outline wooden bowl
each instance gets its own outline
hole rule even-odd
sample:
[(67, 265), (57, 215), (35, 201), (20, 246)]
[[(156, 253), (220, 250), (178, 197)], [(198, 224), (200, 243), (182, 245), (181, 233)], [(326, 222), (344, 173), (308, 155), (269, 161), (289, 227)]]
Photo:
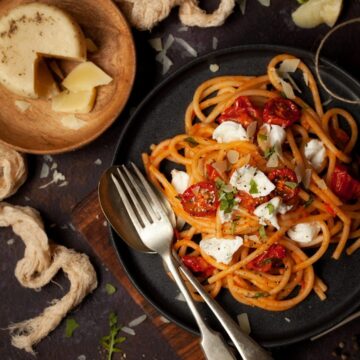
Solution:
[[(81, 27), (86, 37), (91, 38), (99, 49), (94, 53), (88, 52), (88, 60), (93, 61), (114, 79), (109, 85), (99, 87), (94, 108), (89, 114), (76, 114), (76, 117), (88, 123), (76, 131), (62, 126), (61, 119), (68, 114), (52, 112), (51, 107), (51, 100), (22, 98), (0, 85), (0, 141), (20, 151), (35, 154), (51, 154), (67, 152), (86, 145), (104, 132), (116, 119), (126, 104), (133, 85), (136, 65), (135, 50), (131, 32), (125, 19), (114, 3), (110, 0), (37, 0), (40, 2), (56, 6), (64, 10), (72, 16)], [(0, 0), (0, 17), (11, 9), (21, 4), (32, 2), (28, 0)], [(16, 100), (26, 101), (31, 105), (24, 113), (14, 104)], [(75, 63), (61, 61), (60, 65), (66, 72), (75, 66)]]

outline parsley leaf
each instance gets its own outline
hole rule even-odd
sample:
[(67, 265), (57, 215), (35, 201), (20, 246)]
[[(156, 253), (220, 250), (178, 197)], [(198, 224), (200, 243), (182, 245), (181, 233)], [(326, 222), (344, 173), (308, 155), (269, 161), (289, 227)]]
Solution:
[(105, 286), (105, 289), (108, 295), (112, 295), (117, 291), (116, 287), (109, 283), (108, 282)]
[(265, 227), (262, 225), (259, 229), (259, 234), (261, 238), (266, 238), (267, 235), (266, 234)]
[(219, 191), (220, 206), (220, 210), (224, 211), (224, 213), (230, 213), (233, 209), (236, 204), (236, 200), (235, 197), (236, 193), (236, 189), (234, 187), (232, 190), (226, 189), (226, 185), (224, 181), (223, 181), (219, 179), (217, 180), (216, 181), (216, 185)]
[(304, 204), (305, 209), (306, 208), (308, 207), (313, 203), (314, 199), (312, 195), (311, 194)]
[(183, 140), (188, 143), (192, 148), (197, 146), (198, 145), (200, 144), (192, 137), (188, 137)]
[(66, 318), (66, 323), (65, 336), (68, 337), (72, 337), (73, 334), (76, 329), (80, 326), (76, 321), (76, 320), (72, 318), (68, 318), (67, 320)]
[(100, 339), (100, 344), (107, 350), (108, 354), (107, 360), (111, 360), (112, 358), (113, 353), (122, 351), (121, 349), (117, 347), (117, 345), (122, 343), (127, 339), (124, 337), (117, 337), (118, 334), (122, 326), (118, 326), (118, 321), (117, 316), (114, 312), (110, 312), (109, 319), (110, 333)]
[(258, 186), (255, 180), (253, 179), (251, 179), (250, 182), (250, 188), (249, 193), (252, 194), (257, 194), (259, 193), (258, 188)]
[(295, 182), (292, 182), (286, 181), (285, 184), (286, 186), (292, 189), (294, 189), (299, 185)]
[(260, 292), (256, 292), (254, 296), (254, 298), (258, 299), (257, 298), (267, 297), (269, 295), (266, 293)]
[(224, 181), (220, 179), (217, 179), (215, 182), (217, 189), (221, 190), (225, 185)]
[(274, 213), (275, 209), (274, 205), (272, 203), (268, 203), (266, 206), (266, 208), (267, 208), (270, 215), (272, 215)]
[(238, 221), (233, 221), (231, 224), (231, 234), (234, 235), (235, 233), (237, 222)]
[(264, 155), (265, 159), (269, 159), (275, 152), (275, 148), (274, 146), (270, 148), (268, 148), (264, 151)]

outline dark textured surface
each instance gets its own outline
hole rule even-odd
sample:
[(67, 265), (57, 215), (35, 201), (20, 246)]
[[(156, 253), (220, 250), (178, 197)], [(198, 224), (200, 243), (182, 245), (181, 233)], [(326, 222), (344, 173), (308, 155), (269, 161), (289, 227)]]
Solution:
[[(302, 30), (295, 27), (290, 18), (291, 11), (296, 7), (296, 1), (272, 0), (271, 8), (264, 8), (254, 0), (249, 0), (246, 15), (242, 16), (237, 9), (223, 27), (211, 29), (190, 29), (186, 32), (178, 32), (180, 26), (175, 9), (170, 17), (151, 32), (135, 33), (139, 62), (136, 84), (127, 108), (111, 129), (95, 142), (79, 151), (54, 157), (60, 171), (66, 175), (69, 185), (60, 188), (54, 183), (42, 191), (38, 188), (51, 180), (39, 178), (44, 157), (30, 157), (30, 175), (26, 184), (9, 202), (16, 204), (26, 204), (38, 208), (44, 217), (51, 239), (89, 254), (98, 272), (99, 287), (72, 315), (81, 326), (70, 339), (64, 337), (64, 323), (36, 347), (39, 359), (77, 359), (79, 355), (85, 355), (87, 359), (102, 359), (106, 357), (99, 352), (98, 338), (107, 333), (107, 314), (113, 310), (119, 313), (120, 322), (125, 324), (142, 313), (120, 286), (114, 296), (108, 296), (103, 289), (107, 282), (116, 284), (114, 279), (94, 256), (84, 240), (68, 227), (72, 207), (96, 187), (100, 174), (111, 162), (118, 136), (130, 113), (151, 89), (164, 78), (161, 74), (161, 67), (155, 60), (156, 53), (149, 47), (148, 39), (158, 37), (165, 38), (171, 33), (187, 40), (201, 55), (212, 51), (212, 38), (217, 36), (220, 48), (244, 44), (279, 44), (314, 50), (328, 29), (325, 25), (312, 30)], [(21, 242), (16, 238), (14, 245), (7, 245), (7, 240), (14, 237), (10, 232), (0, 229), (2, 248), (0, 255), (0, 329), (4, 328), (11, 322), (23, 320), (37, 314), (54, 298), (62, 296), (65, 292), (52, 283), (39, 293), (21, 287), (14, 277), (13, 272), (17, 259), (21, 258), (23, 250)], [(275, 351), (275, 359), (313, 360), (341, 359), (341, 355), (349, 355), (348, 359), (360, 359), (356, 336), (360, 336), (360, 321), (356, 321), (315, 342), (306, 341)], [(127, 359), (156, 359), (161, 360), (176, 359), (175, 355), (163, 340), (149, 321), (136, 328), (137, 335), (129, 338), (122, 346), (127, 354)], [(360, 25), (354, 25), (331, 38), (323, 53), (359, 80), (360, 76), (360, 60), (359, 43)], [(0, 331), (0, 359), (30, 359), (34, 357), (11, 347), (7, 331)], [(168, 53), (174, 64), (169, 73), (192, 59), (175, 43)], [(360, 16), (360, 2), (353, 0), (346, 1), (340, 20)], [(66, 288), (68, 283), (61, 275), (54, 279)], [(340, 342), (344, 342), (344, 350), (336, 349), (335, 358), (332, 354)], [(102, 159), (102, 165), (94, 165), (96, 159)]]

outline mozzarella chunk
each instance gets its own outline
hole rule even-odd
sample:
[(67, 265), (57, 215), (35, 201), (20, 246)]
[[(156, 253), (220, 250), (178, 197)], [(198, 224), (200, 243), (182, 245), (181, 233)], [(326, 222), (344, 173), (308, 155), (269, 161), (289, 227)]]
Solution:
[(234, 239), (213, 238), (201, 240), (199, 245), (202, 250), (208, 255), (212, 257), (219, 263), (229, 264), (231, 261), (235, 252), (238, 250), (243, 243), (243, 238), (238, 236)]
[(232, 220), (232, 212), (228, 213), (226, 213), (222, 210), (221, 209), (219, 213), (220, 219), (221, 224), (223, 224)]
[(230, 179), (230, 184), (237, 188), (239, 190), (244, 191), (253, 197), (256, 198), (268, 195), (275, 189), (275, 185), (271, 182), (263, 172), (254, 167), (247, 165), (242, 167), (235, 170), (232, 175)]
[(247, 135), (247, 132), (241, 124), (231, 121), (225, 121), (216, 128), (213, 133), (212, 138), (218, 142), (219, 143), (227, 143), (237, 141), (248, 141), (249, 139)]
[(260, 128), (260, 132), (267, 136), (268, 145), (271, 147), (276, 145), (280, 145), (284, 143), (286, 138), (286, 132), (284, 128), (280, 126), (276, 125), (265, 124)]
[(189, 186), (190, 179), (189, 175), (185, 172), (183, 171), (179, 171), (175, 169), (174, 168), (171, 172), (172, 179), (171, 183), (172, 185), (179, 194), (182, 194)]
[(277, 213), (281, 204), (281, 198), (279, 197), (274, 197), (274, 198), (270, 200), (270, 201), (260, 205), (254, 210), (254, 214), (259, 217), (259, 220), (260, 224), (264, 225), (268, 225), (268, 222), (269, 223), (277, 229), (281, 228), (280, 227), (277, 220)]
[(309, 223), (301, 223), (294, 226), (290, 229), (288, 230), (287, 234), (289, 238), (295, 241), (302, 243), (306, 243), (310, 242), (315, 239), (318, 235), (321, 229), (320, 225), (316, 222), (313, 222)]
[(319, 170), (325, 159), (326, 153), (326, 149), (324, 145), (321, 141), (316, 139), (311, 139), (305, 146), (304, 150), (304, 154), (306, 158), (311, 164), (314, 168), (315, 170)]
[(282, 214), (283, 215), (285, 214), (293, 208), (293, 206), (292, 205), (288, 205), (281, 203), (278, 209), (278, 213)]

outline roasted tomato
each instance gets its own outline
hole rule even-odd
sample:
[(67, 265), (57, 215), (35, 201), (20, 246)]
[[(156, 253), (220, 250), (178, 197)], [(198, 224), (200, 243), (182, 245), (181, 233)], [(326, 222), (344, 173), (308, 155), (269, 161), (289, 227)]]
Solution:
[(331, 134), (332, 138), (337, 142), (335, 143), (340, 143), (341, 146), (344, 147), (346, 146), (350, 139), (349, 135), (343, 129), (339, 128), (337, 129), (333, 129), (331, 132)]
[(282, 98), (274, 98), (267, 101), (264, 107), (263, 114), (263, 120), (267, 123), (281, 126), (285, 128), (291, 125), (295, 122), (299, 120), (301, 116), (301, 111), (299, 107), (295, 103), (288, 99)]
[(212, 181), (204, 181), (195, 184), (189, 187), (181, 196), (181, 202), (184, 210), (193, 216), (209, 216), (215, 214), (219, 205), (218, 191), (214, 182)]
[(246, 208), (249, 213), (253, 213), (256, 207), (270, 200), (269, 196), (260, 197), (258, 198), (254, 198), (250, 195), (244, 191), (239, 191), (236, 196), (240, 201), (240, 203), (241, 207)]
[(281, 245), (277, 244), (273, 244), (265, 252), (254, 259), (246, 265), (247, 269), (264, 272), (268, 272), (281, 266), (284, 262), (280, 261), (286, 257), (286, 249)]
[(212, 181), (215, 181), (219, 179), (222, 179), (222, 177), (218, 171), (210, 164), (207, 164), (206, 166), (207, 178)]
[(268, 175), (269, 180), (273, 182), (276, 186), (275, 193), (283, 199), (283, 201), (289, 204), (295, 202), (297, 197), (300, 190), (298, 186), (297, 176), (294, 171), (290, 169), (285, 167), (286, 168), (272, 170)]
[(233, 105), (223, 111), (223, 112), (218, 118), (218, 122), (221, 123), (225, 121), (232, 121), (240, 123), (245, 129), (252, 122), (257, 120), (261, 118), (261, 111), (256, 107), (252, 103), (248, 97), (244, 96), (239, 96), (235, 101)]
[(192, 272), (204, 277), (208, 277), (212, 275), (215, 269), (212, 265), (208, 264), (201, 256), (194, 256), (186, 255), (182, 257), (182, 260), (185, 266), (189, 268)]
[(333, 192), (342, 200), (346, 202), (350, 200), (360, 198), (360, 181), (356, 180), (350, 175), (346, 166), (342, 165), (336, 165), (333, 173), (331, 181), (330, 186)]

